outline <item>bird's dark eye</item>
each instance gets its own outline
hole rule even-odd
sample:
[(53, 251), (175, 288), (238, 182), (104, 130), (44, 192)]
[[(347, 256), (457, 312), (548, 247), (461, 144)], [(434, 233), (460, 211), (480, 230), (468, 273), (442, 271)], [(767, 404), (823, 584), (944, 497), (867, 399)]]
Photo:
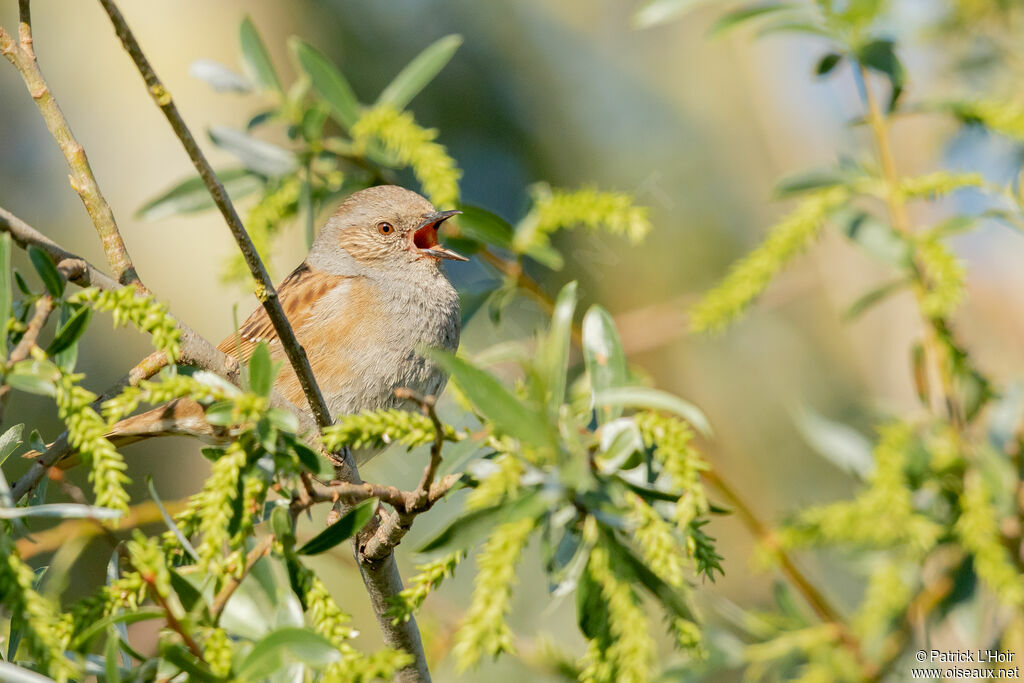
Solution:
[(390, 223), (386, 222), (379, 222), (376, 227), (378, 231), (381, 235), (389, 235), (394, 231), (394, 227)]

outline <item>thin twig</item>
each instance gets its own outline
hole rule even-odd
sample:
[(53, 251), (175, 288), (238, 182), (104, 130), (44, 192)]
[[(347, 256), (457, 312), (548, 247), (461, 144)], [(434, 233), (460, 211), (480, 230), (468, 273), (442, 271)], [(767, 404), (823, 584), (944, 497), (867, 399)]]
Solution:
[[(48, 295), (44, 295), (37, 300), (35, 306), (35, 312), (19, 342), (11, 351), (6, 362), (8, 368), (21, 361), (25, 360), (37, 342), (39, 334), (49, 318), (54, 309), (54, 303), (52, 297)], [(7, 397), (11, 389), (10, 384), (0, 385), (0, 419), (2, 419)]]
[(159, 79), (113, 0), (99, 0), (114, 26), (115, 31), (146, 84), (152, 98), (164, 114), (203, 181), (226, 222), (257, 284), (255, 294), (267, 312), (306, 397), (317, 423), (322, 428), (332, 424), (332, 418), (317, 384), (304, 349), (298, 341), (282, 307), (272, 281), (233, 204), (179, 112), (170, 93)]
[[(861, 96), (867, 110), (867, 118), (875, 144), (886, 187), (886, 204), (893, 228), (907, 239), (914, 233), (906, 208), (906, 203), (900, 190), (900, 183), (885, 118), (869, 83), (866, 68), (858, 62), (854, 73)], [(925, 314), (923, 306), (928, 287), (927, 272), (915, 256), (911, 264), (915, 281), (913, 290), (924, 324), (925, 331), (924, 350), (940, 379), (944, 408), (953, 427), (959, 432), (963, 426), (963, 412), (955, 390), (948, 349), (942, 339), (950, 327), (945, 319), (932, 317)]]
[(397, 398), (414, 401), (419, 404), (421, 411), (430, 418), (434, 429), (434, 438), (431, 446), (430, 457), (416, 490), (419, 499), (426, 501), (436, 473), (442, 461), (442, 450), (445, 439), (444, 428), (435, 410), (435, 396), (423, 396), (408, 388), (399, 388), (394, 391)]
[[(216, 176), (177, 109), (169, 92), (158, 78), (122, 15), (112, 0), (99, 0), (114, 26), (116, 33), (138, 69), (154, 101), (164, 114), (185, 149), (229, 227), (257, 284), (256, 294), (271, 321), (298, 379), (318, 425), (322, 428), (330, 424), (332, 419), (314, 377), (304, 350), (298, 342), (282, 308), (275, 289), (259, 256), (223, 186)], [(361, 560), (360, 569), (386, 643), (390, 647), (404, 650), (413, 656), (414, 664), (395, 675), (397, 681), (429, 681), (430, 677), (420, 636), (414, 620), (395, 625), (385, 616), (390, 598), (402, 590), (401, 578), (392, 559), (371, 565)], [(358, 469), (348, 452), (339, 466), (351, 483), (360, 483)]]
[(42, 74), (35, 58), (27, 0), (19, 0), (21, 19), (19, 26), (21, 45), (17, 44), (6, 30), (0, 27), (0, 51), (18, 71), (53, 137), (62, 152), (71, 171), (70, 180), (72, 188), (78, 193), (99, 235), (110, 267), (121, 284), (133, 283), (141, 290), (146, 291), (138, 277), (114, 218), (111, 208), (101, 192), (83, 147), (74, 136), (66, 119)]
[(216, 595), (210, 607), (210, 612), (215, 625), (228, 601), (257, 562), (269, 553), (273, 544), (274, 535), (267, 535), (260, 540), (247, 554), (245, 558), (245, 564), (241, 572), (232, 574), (225, 585)]
[(175, 615), (167, 601), (156, 587), (155, 577), (150, 574), (143, 572), (142, 575), (143, 580), (150, 586), (150, 591), (154, 600), (164, 612), (168, 627), (178, 633), (194, 656), (203, 662), (203, 654), (197, 643), (187, 631)]

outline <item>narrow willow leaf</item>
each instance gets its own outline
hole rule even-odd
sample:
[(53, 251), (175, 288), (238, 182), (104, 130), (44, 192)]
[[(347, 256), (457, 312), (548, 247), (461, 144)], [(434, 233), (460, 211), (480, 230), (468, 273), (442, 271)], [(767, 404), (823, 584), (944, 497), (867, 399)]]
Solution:
[(499, 216), (491, 212), (476, 206), (463, 204), (458, 204), (458, 208), (463, 214), (455, 219), (459, 229), (460, 235), (480, 242), (484, 244), (508, 250), (512, 249), (515, 230), (509, 223)]
[(904, 68), (895, 51), (895, 43), (890, 40), (874, 40), (861, 47), (857, 52), (857, 58), (865, 67), (885, 75), (891, 83), (892, 91), (888, 106), (889, 111), (893, 111), (904, 86), (906, 76)]
[(5, 232), (0, 235), (0, 357), (7, 358), (7, 331), (6, 324), (11, 315), (13, 297), (11, 283), (11, 235)]
[(31, 359), (16, 363), (4, 378), (5, 383), (20, 391), (52, 397), (56, 395), (56, 391), (54, 383), (60, 376), (60, 371), (50, 361), (38, 361)]
[(264, 342), (260, 342), (255, 348), (249, 361), (249, 385), (252, 392), (261, 396), (268, 397), (272, 388), (275, 373), (268, 345)]
[(122, 511), (109, 508), (71, 503), (59, 503), (57, 504), (45, 504), (26, 507), (0, 508), (0, 519), (10, 519), (30, 517), (70, 519), (88, 518), (93, 519), (114, 519), (123, 515)]
[(200, 59), (193, 62), (189, 68), (189, 75), (205, 82), (216, 92), (226, 92), (245, 93), (253, 91), (252, 83), (246, 78), (227, 67), (215, 61), (207, 59)]
[(874, 468), (875, 463), (870, 440), (856, 430), (846, 425), (826, 418), (809, 407), (802, 407), (794, 416), (796, 425), (801, 434), (814, 451), (843, 471), (865, 480)]
[(815, 75), (819, 77), (824, 77), (831, 73), (842, 60), (842, 55), (835, 53), (826, 53), (818, 62), (814, 71)]
[(463, 41), (461, 36), (453, 34), (434, 42), (404, 67), (386, 88), (381, 93), (377, 101), (377, 105), (390, 105), (400, 110), (404, 109), (411, 101), (448, 63)]
[(90, 624), (75, 637), (73, 644), (76, 649), (88, 646), (94, 638), (110, 627), (116, 624), (132, 624), (147, 620), (160, 619), (167, 615), (159, 609), (142, 609), (136, 612), (124, 612), (101, 619)]
[(349, 83), (338, 69), (321, 53), (316, 48), (301, 40), (294, 37), (289, 43), (301, 67), (311, 79), (313, 89), (321, 95), (330, 107), (333, 116), (348, 131), (360, 118), (360, 105)]
[(216, 675), (201, 661), (180, 645), (173, 644), (161, 648), (161, 655), (165, 660), (188, 675), (188, 680), (203, 683), (223, 683), (223, 679)]
[(680, 16), (685, 13), (703, 5), (708, 4), (714, 0), (651, 0), (633, 16), (633, 21), (634, 28), (642, 29), (652, 27), (664, 23)]
[(250, 79), (265, 89), (282, 93), (282, 87), (278, 76), (265, 45), (251, 19), (247, 16), (243, 20), (240, 26), (240, 41), (243, 65)]
[(18, 424), (11, 427), (0, 436), (0, 466), (2, 466), (9, 456), (22, 442), (22, 435), (25, 424)]
[(794, 5), (779, 3), (769, 3), (744, 6), (726, 13), (714, 22), (708, 31), (709, 37), (720, 37), (728, 32), (756, 19), (773, 14), (794, 9)]
[(622, 413), (621, 405), (598, 405), (596, 399), (598, 393), (624, 384), (627, 376), (626, 362), (620, 339), (610, 314), (600, 306), (594, 305), (589, 309), (584, 317), (582, 327), (582, 342), (585, 365), (589, 376), (599, 423), (603, 424), (619, 417)]
[(417, 549), (417, 552), (449, 552), (468, 549), (487, 536), (496, 526), (528, 518), (535, 518), (547, 510), (549, 503), (537, 490), (530, 490), (513, 501), (485, 508), (473, 510), (456, 518), (445, 528)]
[(625, 578), (641, 584), (659, 601), (662, 607), (674, 615), (689, 620), (693, 620), (693, 614), (682, 593), (659, 577), (639, 558), (635, 555), (631, 549), (619, 543), (610, 529), (604, 528), (602, 532), (611, 553), (619, 559), (619, 564), (627, 574)]
[(0, 679), (8, 683), (55, 683), (53, 679), (15, 665), (11, 663), (0, 661)]
[(213, 126), (209, 131), (210, 139), (217, 145), (237, 157), (249, 170), (264, 176), (277, 177), (293, 173), (298, 167), (298, 161), (294, 153), (271, 143), (250, 136), (243, 132), (224, 126)]
[(553, 433), (545, 419), (514, 396), (492, 375), (474, 366), (453, 354), (434, 349), (426, 350), (427, 355), (448, 372), (480, 413), (495, 424), (502, 432), (537, 447), (547, 447), (553, 444)]
[(696, 429), (706, 436), (710, 436), (712, 432), (710, 425), (702, 411), (693, 404), (667, 392), (652, 388), (639, 386), (626, 386), (624, 387), (613, 387), (594, 392), (594, 401), (596, 406), (604, 406), (642, 408), (671, 412), (682, 417)]
[(852, 303), (843, 315), (843, 319), (847, 321), (854, 320), (871, 308), (880, 303), (888, 297), (910, 286), (911, 280), (907, 278), (902, 278), (888, 282), (865, 293)]
[(118, 658), (120, 638), (118, 632), (113, 628), (109, 628), (107, 632), (107, 638), (104, 651), (104, 657), (105, 683), (121, 683), (122, 679), (120, 675), (118, 664)]
[[(196, 176), (180, 182), (159, 195), (149, 200), (135, 212), (136, 217), (144, 220), (151, 221), (169, 216), (203, 211), (214, 207), (215, 205), (203, 180)], [(234, 168), (216, 172), (217, 176), (232, 200), (239, 200), (263, 188), (265, 182), (260, 176), (245, 168)]]
[(341, 653), (334, 644), (325, 637), (309, 628), (285, 627), (274, 631), (257, 642), (250, 653), (239, 665), (235, 676), (240, 680), (254, 680), (263, 679), (275, 671), (286, 662), (286, 658), (292, 658), (319, 668), (340, 660)]
[(565, 398), (573, 316), (575, 311), (577, 300), (577, 284), (574, 280), (562, 288), (556, 300), (551, 318), (550, 329), (539, 350), (538, 365), (549, 390), (548, 403), (549, 409), (556, 415)]
[(346, 540), (354, 536), (368, 523), (375, 513), (377, 508), (377, 499), (368, 499), (355, 506), (339, 519), (296, 551), (301, 555), (315, 555), (327, 551)]
[(66, 321), (57, 332), (55, 336), (46, 349), (46, 355), (53, 356), (72, 347), (84, 333), (91, 318), (92, 312), (91, 308), (83, 306)]
[(154, 502), (158, 509), (165, 524), (172, 532), (182, 547), (194, 560), (198, 561), (199, 557), (197, 552), (191, 543), (174, 521), (167, 511), (160, 498), (156, 490), (152, 475), (147, 475), (147, 486), (150, 494)]
[(34, 245), (30, 245), (28, 249), (28, 254), (33, 265), (49, 293), (54, 297), (61, 297), (64, 291), (65, 284), (63, 279), (56, 267), (53, 260), (48, 253), (39, 248)]

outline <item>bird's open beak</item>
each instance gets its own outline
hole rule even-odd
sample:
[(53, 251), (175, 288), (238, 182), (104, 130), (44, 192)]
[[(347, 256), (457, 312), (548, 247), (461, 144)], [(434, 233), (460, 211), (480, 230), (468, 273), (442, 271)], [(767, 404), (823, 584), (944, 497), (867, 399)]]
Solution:
[(412, 238), (412, 247), (418, 250), (422, 254), (442, 259), (461, 261), (468, 261), (469, 259), (454, 251), (444, 247), (438, 242), (437, 235), (440, 225), (446, 220), (463, 212), (456, 210), (438, 211), (424, 217), (424, 221), (414, 232)]

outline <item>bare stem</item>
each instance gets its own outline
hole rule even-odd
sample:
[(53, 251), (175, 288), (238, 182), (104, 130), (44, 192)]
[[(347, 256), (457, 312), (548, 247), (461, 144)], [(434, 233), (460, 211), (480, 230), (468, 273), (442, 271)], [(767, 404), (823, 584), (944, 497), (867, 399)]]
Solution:
[[(855, 73), (867, 112), (867, 120), (871, 129), (886, 186), (886, 204), (893, 228), (905, 237), (912, 237), (913, 230), (906, 208), (906, 204), (900, 189), (900, 183), (885, 118), (868, 81), (867, 69), (858, 62)], [(924, 320), (925, 332), (924, 348), (926, 355), (938, 374), (942, 388), (941, 399), (948, 417), (957, 431), (963, 427), (963, 414), (954, 386), (948, 348), (942, 339), (948, 328), (948, 323), (944, 319), (930, 317), (924, 313), (923, 302), (929, 287), (926, 272), (916, 257), (911, 265), (914, 277), (914, 294)]]
[(18, 71), (53, 137), (63, 154), (71, 172), (70, 183), (80, 197), (100, 238), (110, 267), (121, 284), (133, 283), (141, 290), (145, 290), (138, 277), (114, 218), (111, 208), (101, 192), (83, 147), (74, 136), (65, 117), (42, 74), (35, 57), (28, 0), (20, 0), (19, 45), (6, 30), (0, 27), (0, 51)]
[[(12, 349), (6, 363), (8, 369), (14, 364), (26, 359), (37, 342), (39, 333), (49, 318), (54, 309), (53, 298), (46, 294), (36, 301), (35, 312), (18, 344)], [(11, 388), (9, 384), (0, 385), (0, 418), (2, 416), (8, 394)]]
[(114, 26), (115, 31), (143, 79), (153, 100), (162, 111), (184, 148), (225, 220), (256, 282), (255, 294), (267, 312), (306, 397), (313, 415), (321, 428), (332, 424), (331, 416), (314, 377), (304, 349), (299, 343), (281, 305), (272, 281), (231, 200), (180, 114), (171, 95), (156, 74), (115, 3), (111, 0), (99, 0)]
[(217, 622), (228, 601), (257, 562), (269, 553), (274, 541), (274, 535), (267, 535), (260, 540), (247, 554), (245, 558), (245, 564), (240, 574), (232, 574), (225, 585), (216, 595), (210, 607), (210, 612), (214, 622)]

